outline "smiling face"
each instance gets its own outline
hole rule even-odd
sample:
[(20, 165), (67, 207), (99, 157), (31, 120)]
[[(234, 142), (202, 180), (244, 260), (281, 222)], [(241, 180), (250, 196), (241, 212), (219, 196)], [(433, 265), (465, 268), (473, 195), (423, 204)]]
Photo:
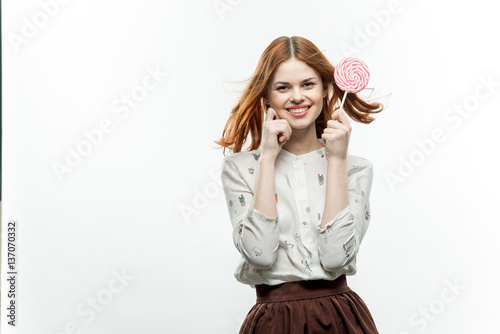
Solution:
[(280, 64), (269, 84), (267, 91), (267, 97), (263, 100), (274, 109), (282, 119), (286, 119), (293, 129), (302, 129), (315, 126), (315, 121), (321, 112), (323, 107), (323, 98), (326, 97), (327, 89), (323, 86), (320, 74), (305, 63), (295, 58), (291, 58)]

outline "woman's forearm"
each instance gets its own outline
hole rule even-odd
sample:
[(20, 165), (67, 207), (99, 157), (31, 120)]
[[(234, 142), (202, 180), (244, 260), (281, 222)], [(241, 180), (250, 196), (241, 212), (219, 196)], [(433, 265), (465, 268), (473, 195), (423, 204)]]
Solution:
[(349, 205), (348, 188), (348, 184), (347, 163), (346, 158), (333, 158), (328, 160), (326, 190), (325, 204), (320, 227), (322, 229), (325, 225), (336, 217), (338, 213), (344, 209)]
[(270, 218), (274, 218), (277, 217), (276, 201), (275, 196), (275, 159), (271, 157), (261, 156), (259, 160), (259, 167), (257, 170), (255, 192), (253, 202), (253, 208)]

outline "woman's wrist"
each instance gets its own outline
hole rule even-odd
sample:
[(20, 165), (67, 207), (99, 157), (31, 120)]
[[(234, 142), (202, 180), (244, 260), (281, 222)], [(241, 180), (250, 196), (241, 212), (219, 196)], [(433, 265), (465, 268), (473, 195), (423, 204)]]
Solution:
[(341, 163), (345, 163), (347, 160), (347, 156), (339, 156), (338, 155), (331, 157), (327, 157), (327, 161), (330, 163), (337, 164)]
[(276, 157), (272, 155), (268, 155), (264, 154), (261, 153), (261, 155), (259, 159), (259, 165), (274, 165), (276, 158)]

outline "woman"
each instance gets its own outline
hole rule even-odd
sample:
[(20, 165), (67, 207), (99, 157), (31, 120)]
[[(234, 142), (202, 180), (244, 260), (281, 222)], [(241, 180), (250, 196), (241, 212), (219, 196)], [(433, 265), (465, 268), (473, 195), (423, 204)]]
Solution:
[[(367, 159), (347, 153), (351, 130), (347, 115), (359, 122), (369, 123), (375, 119), (368, 114), (382, 112), (383, 106), (379, 103), (367, 103), (353, 93), (349, 93), (344, 104), (345, 112), (333, 108), (343, 94), (334, 81), (334, 68), (317, 47), (305, 38), (283, 36), (274, 40), (262, 54), (255, 72), (230, 116), (221, 139), (215, 142), (225, 148), (230, 147), (235, 153), (223, 159), (221, 177), (233, 230), (233, 242), (242, 256), (234, 274), (237, 280), (256, 289), (257, 299), (241, 326), (240, 333), (378, 333), (374, 321), (364, 301), (347, 285), (346, 276), (356, 274), (356, 256), (370, 220), (369, 198), (373, 176), (373, 166)], [(240, 151), (250, 133), (251, 143), (249, 151)]]

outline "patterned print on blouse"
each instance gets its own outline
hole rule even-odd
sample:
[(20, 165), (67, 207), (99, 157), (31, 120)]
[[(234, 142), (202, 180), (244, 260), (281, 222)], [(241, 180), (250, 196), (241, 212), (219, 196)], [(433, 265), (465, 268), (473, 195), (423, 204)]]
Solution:
[(276, 192), (275, 195), (276, 203), (278, 203), (278, 196)]
[(346, 245), (342, 246), (344, 247), (346, 257), (349, 257), (351, 254), (353, 246), (353, 242), (352, 241), (348, 243), (346, 247)]
[(239, 198), (239, 199), (241, 206), (245, 206), (246, 205), (244, 196), (243, 195), (242, 193), (240, 197)]
[(305, 268), (310, 270), (311, 271), (313, 270), (310, 268), (307, 260), (301, 259), (301, 261), (304, 265), (305, 263)]
[(255, 168), (251, 167), (249, 168), (248, 169), (249, 173), (253, 175), (254, 173), (254, 169)]
[(260, 155), (260, 153), (252, 153), (253, 156), (256, 161), (259, 159)]
[(261, 249), (256, 246), (255, 245), (252, 249), (253, 253), (254, 251), (255, 256), (259, 256), (263, 254), (263, 253), (262, 249)]
[(319, 185), (323, 185), (324, 181), (324, 177), (323, 174), (318, 174), (318, 177)]
[(325, 155), (324, 154), (321, 149), (319, 149), (315, 151), (322, 157), (320, 158), (324, 158)]

